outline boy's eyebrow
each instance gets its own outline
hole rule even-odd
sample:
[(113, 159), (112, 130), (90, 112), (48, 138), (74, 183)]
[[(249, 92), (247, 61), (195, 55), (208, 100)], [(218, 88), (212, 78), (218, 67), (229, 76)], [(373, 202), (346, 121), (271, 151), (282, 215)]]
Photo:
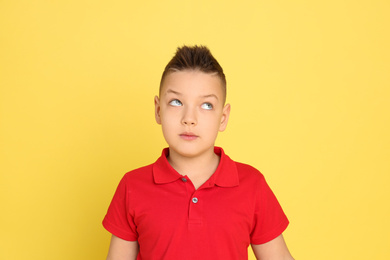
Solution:
[(208, 94), (210, 95), (205, 95), (203, 96), (204, 98), (213, 97), (217, 99), (218, 101), (218, 97), (214, 94)]
[(178, 92), (171, 89), (169, 89), (165, 92), (167, 93), (171, 93), (179, 95), (180, 95), (182, 94)]

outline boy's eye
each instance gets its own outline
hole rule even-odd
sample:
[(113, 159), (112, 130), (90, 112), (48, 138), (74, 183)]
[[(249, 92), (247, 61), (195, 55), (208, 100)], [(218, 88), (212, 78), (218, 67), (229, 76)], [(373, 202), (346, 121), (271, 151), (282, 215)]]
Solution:
[(201, 106), (202, 109), (210, 110), (213, 109), (213, 105), (209, 103), (203, 103)]
[(181, 101), (180, 101), (176, 99), (173, 100), (168, 103), (173, 106), (182, 106), (182, 105)]

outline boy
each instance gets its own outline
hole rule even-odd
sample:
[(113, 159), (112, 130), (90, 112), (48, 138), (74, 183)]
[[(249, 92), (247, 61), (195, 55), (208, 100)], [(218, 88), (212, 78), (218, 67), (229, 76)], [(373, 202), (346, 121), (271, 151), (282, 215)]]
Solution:
[(169, 147), (164, 149), (160, 158), (153, 164), (131, 171), (124, 176), (119, 185), (103, 222), (104, 227), (113, 234), (107, 260), (132, 259), (191, 259), (211, 260), (226, 259), (248, 259), (247, 249), (250, 243), (257, 259), (291, 260), (292, 258), (283, 240), (282, 233), (288, 225), (288, 221), (274, 195), (266, 183), (262, 174), (251, 166), (232, 161), (220, 147), (213, 147), (218, 133), (225, 130), (230, 115), (230, 104), (225, 105), (226, 93), (226, 81), (222, 68), (206, 47), (201, 46), (187, 47), (178, 48), (175, 55), (165, 68), (160, 84), (159, 97), (154, 97), (156, 122), (162, 126), (163, 135)]

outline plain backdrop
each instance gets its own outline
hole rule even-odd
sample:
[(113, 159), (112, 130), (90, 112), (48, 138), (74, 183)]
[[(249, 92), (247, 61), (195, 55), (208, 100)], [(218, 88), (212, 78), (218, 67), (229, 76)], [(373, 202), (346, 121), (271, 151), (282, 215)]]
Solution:
[(228, 101), (233, 108), (227, 130), (219, 136), (217, 143), (235, 160), (253, 165), (263, 173), (292, 222), (284, 234), (294, 258), (301, 260), (389, 259), (390, 173), (390, 81), (389, 20), (390, 2), (386, 0), (270, 1), (127, 1), (123, 0), (105, 1), (79, 0), (56, 1), (42, 0), (26, 1), (0, 1), (0, 259), (49, 259), (66, 260), (105, 259), (110, 236), (101, 223), (119, 180), (127, 171), (154, 162), (166, 145), (159, 126), (154, 121), (153, 97), (158, 93), (159, 80), (164, 67), (179, 45), (203, 44), (208, 46), (224, 68), (228, 84)]

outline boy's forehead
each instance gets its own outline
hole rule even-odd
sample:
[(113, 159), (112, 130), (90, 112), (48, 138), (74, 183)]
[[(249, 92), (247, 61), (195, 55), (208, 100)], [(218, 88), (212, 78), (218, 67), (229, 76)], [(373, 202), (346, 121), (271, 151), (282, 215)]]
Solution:
[(160, 90), (160, 95), (164, 95), (168, 93), (179, 93), (182, 91), (190, 91), (194, 93), (205, 94), (210, 94), (211, 92), (220, 95), (224, 95), (223, 90), (222, 81), (216, 73), (206, 73), (201, 71), (195, 70), (185, 70), (183, 71), (173, 71), (166, 75), (161, 85)]

